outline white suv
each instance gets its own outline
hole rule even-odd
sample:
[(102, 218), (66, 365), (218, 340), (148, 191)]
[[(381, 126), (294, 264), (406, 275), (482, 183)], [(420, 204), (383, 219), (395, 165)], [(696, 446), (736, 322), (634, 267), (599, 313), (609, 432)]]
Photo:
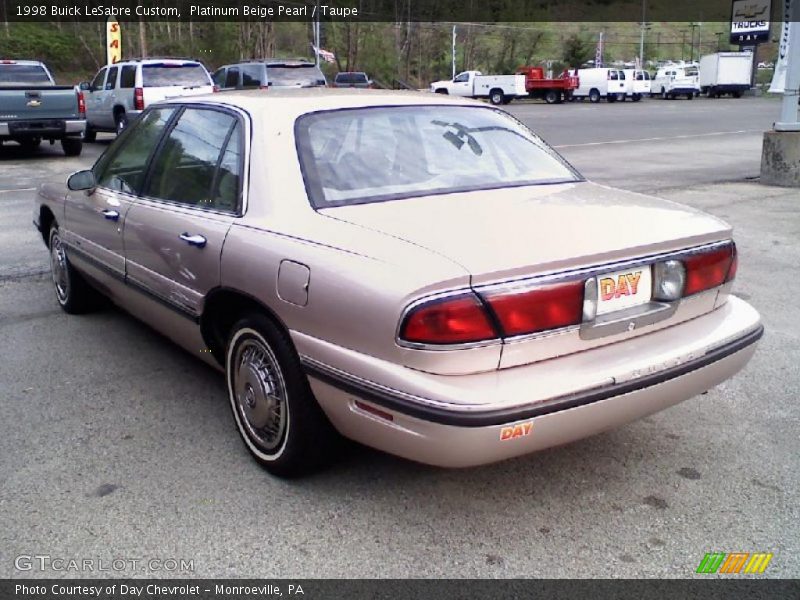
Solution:
[(150, 104), (166, 98), (204, 94), (215, 91), (210, 76), (203, 64), (195, 60), (153, 58), (128, 60), (103, 67), (91, 82), (81, 82), (80, 87), (85, 97), (87, 126), (84, 140), (93, 142), (98, 131), (120, 132)]

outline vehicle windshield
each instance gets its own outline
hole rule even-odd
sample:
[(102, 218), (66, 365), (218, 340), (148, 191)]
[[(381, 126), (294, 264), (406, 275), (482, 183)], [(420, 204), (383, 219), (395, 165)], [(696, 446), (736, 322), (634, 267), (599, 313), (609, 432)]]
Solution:
[(297, 65), (267, 65), (268, 80), (270, 85), (278, 87), (287, 86), (297, 86), (302, 87), (325, 86), (325, 78), (321, 71), (314, 64), (299, 64)]
[(311, 203), (317, 208), (365, 203), (438, 194), (576, 181), (581, 179), (571, 167), (531, 131), (499, 110), (479, 107), (421, 106), (399, 106), (350, 109), (312, 113), (300, 117), (295, 124), (298, 153)]
[(153, 63), (142, 65), (142, 77), (143, 87), (163, 87), (178, 86), (187, 87), (211, 85), (208, 74), (204, 67), (197, 63)]
[(49, 85), (51, 82), (46, 71), (43, 67), (36, 65), (18, 65), (0, 64), (0, 86), (4, 86), (23, 85), (27, 84), (32, 85)]

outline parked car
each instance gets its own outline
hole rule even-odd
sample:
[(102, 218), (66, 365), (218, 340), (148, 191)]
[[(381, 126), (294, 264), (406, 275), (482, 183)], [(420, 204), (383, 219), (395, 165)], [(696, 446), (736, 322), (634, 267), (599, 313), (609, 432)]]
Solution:
[(68, 313), (86, 312), (100, 292), (197, 356), (224, 371), (234, 422), (249, 452), (270, 472), (284, 476), (299, 475), (330, 457), (337, 433), (415, 461), (450, 467), (484, 464), (569, 442), (639, 418), (700, 394), (732, 376), (748, 362), (763, 331), (757, 311), (730, 293), (738, 260), (730, 226), (691, 207), (587, 182), (541, 139), (504, 111), (468, 100), (437, 95), (378, 91), (366, 95), (347, 90), (271, 91), (267, 94), (250, 91), (175, 99), (152, 106), (105, 151), (91, 170), (76, 172), (64, 186), (45, 183), (35, 196), (34, 221), (49, 249), (56, 301)]
[(333, 87), (342, 88), (340, 87), (349, 88), (371, 88), (373, 83), (364, 72), (338, 72), (334, 79)]
[(625, 69), (625, 98), (630, 97), (632, 101), (636, 102), (640, 101), (643, 97), (651, 95), (651, 79), (648, 71), (639, 69)]
[(521, 74), (509, 75), (484, 75), (479, 71), (466, 71), (456, 75), (452, 80), (446, 80), (436, 81), (430, 84), (430, 91), (434, 93), (451, 95), (470, 98), (487, 98), (493, 105), (507, 104), (516, 98), (527, 96), (526, 81), (526, 76)]
[(673, 99), (683, 95), (690, 100), (700, 93), (699, 76), (699, 72), (697, 66), (693, 65), (667, 65), (658, 69), (651, 83), (651, 95), (659, 95), (664, 99)]
[(103, 67), (91, 82), (81, 82), (80, 87), (86, 97), (87, 126), (85, 140), (91, 142), (95, 140), (97, 132), (105, 131), (119, 133), (149, 105), (168, 98), (206, 94), (214, 90), (208, 71), (202, 63), (192, 60), (161, 58), (128, 60)]
[(327, 87), (327, 80), (319, 68), (312, 62), (302, 59), (293, 59), (271, 58), (246, 61), (223, 66), (216, 70), (212, 77), (215, 84), (223, 90), (273, 86), (274, 87)]
[(578, 77), (579, 85), (572, 93), (572, 99), (579, 99), (588, 98), (590, 102), (596, 103), (604, 98), (610, 103), (625, 97), (627, 86), (625, 73), (622, 69), (604, 68), (575, 69), (570, 72), (573, 76)]
[(699, 80), (700, 92), (706, 94), (710, 98), (719, 97), (725, 94), (729, 94), (736, 98), (740, 98), (743, 92), (750, 89), (751, 85), (753, 53), (749, 52), (720, 52), (700, 57)]
[(82, 149), (82, 137), (86, 128), (84, 96), (72, 86), (56, 86), (53, 77), (43, 63), (36, 61), (0, 59), (0, 145), (6, 141), (15, 141), (28, 151), (37, 148), (43, 140), (60, 141), (65, 155), (78, 156)]

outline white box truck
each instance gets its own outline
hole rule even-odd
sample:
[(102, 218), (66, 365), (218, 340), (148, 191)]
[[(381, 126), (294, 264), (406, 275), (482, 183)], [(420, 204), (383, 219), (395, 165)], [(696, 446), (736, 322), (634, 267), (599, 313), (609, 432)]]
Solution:
[(525, 75), (484, 75), (479, 71), (466, 71), (458, 74), (453, 80), (444, 80), (431, 83), (430, 92), (473, 98), (488, 98), (493, 105), (506, 104), (515, 98), (527, 96)]
[(729, 94), (737, 98), (741, 96), (742, 92), (750, 88), (751, 80), (753, 54), (748, 52), (721, 52), (702, 56), (700, 60), (699, 72), (699, 81), (702, 93), (707, 94), (709, 98), (718, 97), (724, 94)]

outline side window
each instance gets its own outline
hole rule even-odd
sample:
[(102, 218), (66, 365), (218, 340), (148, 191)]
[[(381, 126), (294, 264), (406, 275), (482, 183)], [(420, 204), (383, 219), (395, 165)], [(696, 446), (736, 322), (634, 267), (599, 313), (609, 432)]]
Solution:
[(626, 76), (624, 71), (619, 71), (619, 79), (622, 80), (626, 80)]
[(147, 112), (134, 123), (111, 147), (101, 158), (93, 168), (98, 186), (135, 195), (142, 186), (149, 155), (158, 142), (171, 116), (175, 112), (175, 108), (163, 108)]
[(136, 66), (132, 65), (128, 65), (122, 67), (120, 78), (120, 83), (119, 87), (127, 89), (135, 87)]
[(246, 65), (242, 67), (242, 86), (246, 88), (251, 87), (259, 87), (266, 84), (263, 81), (264, 78), (262, 74), (264, 70), (263, 66), (256, 64)]
[(230, 67), (227, 72), (224, 87), (229, 88), (233, 88), (238, 86), (238, 82), (239, 70), (237, 67)]
[(241, 133), (236, 134), (237, 119), (228, 113), (209, 109), (187, 108), (181, 115), (165, 140), (153, 161), (153, 169), (144, 195), (150, 197), (197, 207), (218, 210), (235, 210), (238, 203), (240, 144), (232, 138), (241, 139)]
[(105, 90), (112, 90), (115, 88), (118, 70), (118, 67), (112, 67), (109, 71), (108, 77), (105, 86)]
[(213, 84), (220, 88), (225, 87), (225, 68), (220, 68), (213, 74), (212, 78)]
[(104, 82), (107, 69), (103, 68), (98, 73), (92, 82), (91, 86), (93, 90), (98, 90), (103, 89)]
[(457, 76), (454, 80), (454, 82), (467, 82), (468, 80), (469, 75), (466, 73), (462, 73)]

